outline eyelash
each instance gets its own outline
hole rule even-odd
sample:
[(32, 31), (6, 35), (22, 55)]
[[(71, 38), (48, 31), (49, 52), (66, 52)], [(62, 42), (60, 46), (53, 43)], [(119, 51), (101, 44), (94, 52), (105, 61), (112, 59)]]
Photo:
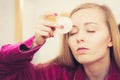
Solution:
[(92, 31), (88, 30), (86, 31), (89, 33), (94, 33), (96, 31), (94, 31), (90, 30)]
[[(88, 30), (85, 32), (90, 33), (95, 33), (97, 31), (93, 30)], [(76, 32), (71, 32), (70, 31), (69, 36), (72, 36), (78, 33)]]

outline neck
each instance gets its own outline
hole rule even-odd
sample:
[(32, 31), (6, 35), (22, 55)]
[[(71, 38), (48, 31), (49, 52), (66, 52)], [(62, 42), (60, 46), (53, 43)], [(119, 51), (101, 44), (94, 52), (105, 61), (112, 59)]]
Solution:
[(83, 65), (87, 76), (88, 78), (88, 80), (105, 80), (106, 76), (107, 75), (108, 75), (110, 64), (110, 58), (108, 55), (107, 57), (103, 57), (105, 58), (99, 60), (92, 63), (86, 64)]

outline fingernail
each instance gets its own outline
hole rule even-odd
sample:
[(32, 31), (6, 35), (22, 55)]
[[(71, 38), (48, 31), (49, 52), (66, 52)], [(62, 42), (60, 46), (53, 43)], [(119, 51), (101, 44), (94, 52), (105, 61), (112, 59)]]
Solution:
[(52, 31), (55, 31), (55, 27), (51, 27)]
[(62, 28), (60, 29), (64, 29), (64, 26), (63, 25), (59, 26)]
[(58, 13), (54, 13), (55, 16), (58, 16)]

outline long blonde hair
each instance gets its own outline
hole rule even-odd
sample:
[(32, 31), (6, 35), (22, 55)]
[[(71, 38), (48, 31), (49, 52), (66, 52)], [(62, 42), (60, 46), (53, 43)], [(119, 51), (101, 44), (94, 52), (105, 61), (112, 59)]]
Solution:
[[(70, 17), (79, 10), (89, 8), (97, 8), (101, 10), (102, 10), (105, 15), (106, 23), (109, 29), (112, 39), (113, 45), (112, 50), (113, 48), (113, 52), (111, 52), (114, 56), (115, 61), (117, 65), (119, 68), (120, 70), (120, 36), (118, 27), (112, 12), (106, 5), (101, 5), (94, 3), (87, 3), (83, 4), (77, 7), (70, 13)], [(75, 57), (73, 57), (68, 45), (68, 34), (65, 34), (63, 40), (64, 38), (63, 42), (64, 46), (63, 44), (63, 49), (60, 56), (59, 56), (55, 59), (56, 63), (64, 66), (72, 67), (76, 66), (77, 61), (73, 58)]]

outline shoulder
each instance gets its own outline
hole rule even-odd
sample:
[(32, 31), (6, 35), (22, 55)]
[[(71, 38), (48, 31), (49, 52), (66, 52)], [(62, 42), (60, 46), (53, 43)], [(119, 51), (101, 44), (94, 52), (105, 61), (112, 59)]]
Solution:
[(40, 64), (36, 66), (35, 65), (35, 69), (36, 77), (41, 79), (42, 77), (44, 80), (51, 79), (49, 80), (54, 80), (53, 78), (57, 78), (55, 80), (59, 80), (59, 79), (64, 80), (62, 79), (66, 78), (66, 80), (70, 80), (73, 79), (74, 75), (74, 71), (75, 73), (74, 69), (69, 68), (64, 66), (57, 65), (54, 63), (50, 64)]
[(36, 69), (34, 70), (40, 71), (38, 70), (47, 71), (45, 70), (50, 71), (59, 71), (57, 72), (66, 71), (74, 71), (74, 69), (64, 66), (58, 65), (54, 63), (50, 64), (39, 64), (34, 67)]
[(114, 60), (111, 61), (110, 70), (110, 77), (109, 75), (110, 79), (119, 80), (120, 80), (120, 75), (119, 77), (120, 73), (120, 70)]

